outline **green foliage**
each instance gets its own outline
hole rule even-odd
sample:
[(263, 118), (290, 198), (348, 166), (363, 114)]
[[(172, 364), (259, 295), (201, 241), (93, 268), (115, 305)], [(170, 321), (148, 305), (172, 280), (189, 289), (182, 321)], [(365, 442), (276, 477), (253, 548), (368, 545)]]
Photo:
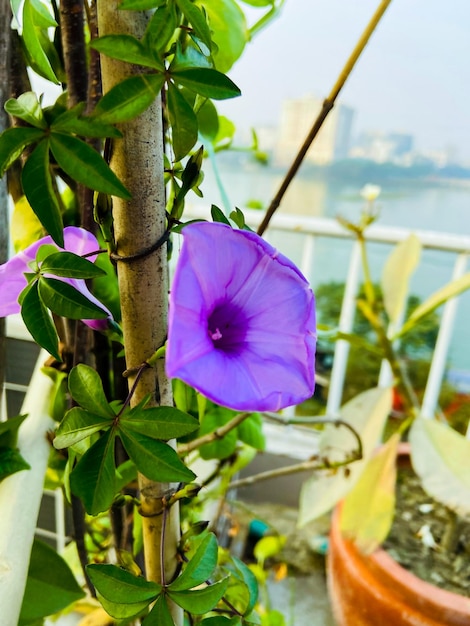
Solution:
[(76, 581), (66, 562), (50, 546), (36, 539), (32, 549), (27, 581), (18, 626), (26, 626), (35, 621), (64, 609), (77, 600), (83, 597), (84, 593)]
[(26, 415), (21, 415), (9, 419), (4, 422), (0, 422), (0, 482), (9, 476), (19, 471), (25, 470), (30, 468), (29, 464), (26, 462), (17, 449), (17, 445), (18, 429), (26, 418)]

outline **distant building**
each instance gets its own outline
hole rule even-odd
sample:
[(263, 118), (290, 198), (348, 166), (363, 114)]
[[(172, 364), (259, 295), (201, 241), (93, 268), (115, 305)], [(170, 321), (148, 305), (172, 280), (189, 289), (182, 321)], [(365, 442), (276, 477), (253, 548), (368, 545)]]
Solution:
[[(322, 99), (312, 96), (307, 96), (299, 99), (292, 99), (284, 101), (282, 106), (278, 140), (275, 150), (275, 163), (284, 166), (290, 164), (298, 152), (322, 107)], [(354, 114), (354, 109), (338, 103), (328, 115), (318, 135), (305, 156), (305, 161), (313, 164), (324, 165), (347, 157), (349, 152)]]
[(398, 132), (388, 133), (373, 131), (369, 131), (361, 134), (351, 151), (350, 155), (355, 158), (365, 158), (379, 163), (392, 162), (399, 163), (405, 165), (409, 164), (409, 157), (412, 155), (414, 147), (414, 139), (411, 134)]

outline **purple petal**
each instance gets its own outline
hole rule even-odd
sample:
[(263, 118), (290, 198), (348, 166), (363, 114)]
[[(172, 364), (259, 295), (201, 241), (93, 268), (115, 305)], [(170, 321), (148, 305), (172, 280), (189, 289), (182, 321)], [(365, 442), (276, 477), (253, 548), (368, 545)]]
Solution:
[(306, 280), (293, 263), (254, 233), (234, 230), (224, 224), (198, 223), (186, 226), (183, 232), (184, 240), (170, 294), (169, 334), (166, 365), (168, 376), (180, 378), (217, 403), (239, 410), (275, 410), (298, 403), (310, 397), (314, 389), (315, 325), (314, 298)]
[[(28, 264), (35, 260), (38, 249), (45, 244), (54, 245), (58, 250), (62, 250), (53, 241), (50, 235), (42, 238), (17, 254), (4, 264), (0, 266), (0, 292), (1, 296), (0, 307), (0, 318), (20, 312), (18, 297), (28, 283), (23, 273), (31, 271)], [(75, 227), (65, 227), (64, 232), (64, 249), (79, 255), (84, 255), (99, 249), (98, 241), (93, 234), (81, 228)], [(77, 289), (89, 299), (111, 315), (108, 309), (91, 294), (84, 280), (62, 279)], [(100, 330), (106, 329), (108, 324), (107, 318), (98, 320), (82, 320), (90, 327)], [(87, 258), (92, 262), (96, 259), (96, 255)]]

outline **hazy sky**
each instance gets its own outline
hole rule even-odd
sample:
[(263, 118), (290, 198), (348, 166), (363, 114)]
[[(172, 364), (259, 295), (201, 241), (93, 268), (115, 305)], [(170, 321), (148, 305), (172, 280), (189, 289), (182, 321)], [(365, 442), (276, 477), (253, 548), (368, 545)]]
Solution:
[[(354, 132), (366, 130), (402, 131), (414, 134), (417, 148), (423, 150), (455, 147), (459, 158), (470, 161), (470, 0), (393, 0), (340, 95), (340, 100), (356, 109)], [(279, 117), (281, 100), (311, 94), (326, 97), (359, 36), (378, 5), (380, 0), (286, 0), (280, 17), (260, 34), (247, 47), (243, 57), (229, 74), (242, 90), (243, 97), (219, 104), (219, 110), (227, 115), (240, 127), (275, 124)]]

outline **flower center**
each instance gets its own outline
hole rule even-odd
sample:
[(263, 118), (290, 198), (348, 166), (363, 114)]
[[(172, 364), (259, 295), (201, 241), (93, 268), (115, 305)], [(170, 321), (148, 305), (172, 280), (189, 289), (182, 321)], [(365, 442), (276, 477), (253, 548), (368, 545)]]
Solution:
[(229, 303), (225, 302), (215, 308), (209, 317), (208, 322), (208, 332), (215, 348), (228, 352), (236, 352), (244, 341), (247, 330), (247, 322), (243, 311)]

